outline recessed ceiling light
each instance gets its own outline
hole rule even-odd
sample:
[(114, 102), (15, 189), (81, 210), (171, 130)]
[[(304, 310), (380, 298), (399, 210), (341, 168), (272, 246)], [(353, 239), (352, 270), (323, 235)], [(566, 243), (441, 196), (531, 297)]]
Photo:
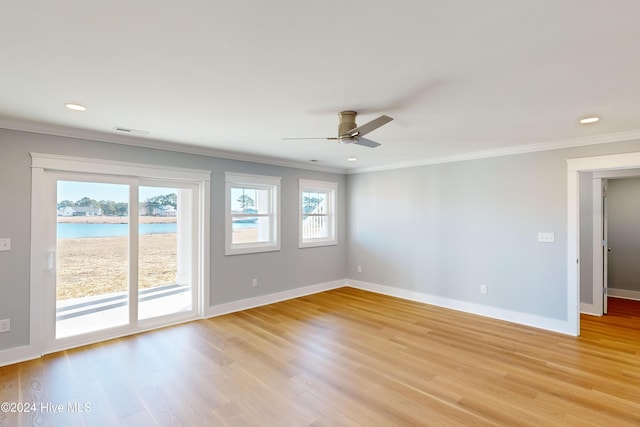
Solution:
[(347, 161), (352, 162), (354, 162), (358, 160), (356, 157), (349, 157), (347, 160)]
[(599, 117), (595, 117), (595, 116), (593, 117), (587, 117), (580, 120), (580, 124), (588, 124), (597, 122), (601, 119)]
[(66, 103), (65, 106), (68, 109), (75, 111), (85, 111), (87, 108), (84, 106), (80, 104), (72, 103)]

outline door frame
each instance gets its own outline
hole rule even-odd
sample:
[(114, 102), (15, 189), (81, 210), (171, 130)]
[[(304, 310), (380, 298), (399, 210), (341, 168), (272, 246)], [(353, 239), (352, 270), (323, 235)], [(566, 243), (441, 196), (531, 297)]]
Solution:
[[(48, 191), (51, 177), (46, 172), (64, 172), (126, 178), (131, 177), (142, 180), (172, 181), (193, 184), (196, 188), (194, 196), (199, 199), (196, 228), (197, 253), (193, 255), (196, 265), (195, 290), (198, 294), (197, 317), (205, 317), (210, 309), (210, 203), (211, 171), (114, 161), (38, 153), (30, 153), (32, 158), (31, 235), (30, 302), (30, 353), (39, 356), (48, 351), (57, 351), (75, 346), (74, 344), (52, 349), (46, 347), (46, 334), (44, 322), (45, 284), (51, 280), (52, 268), (56, 263), (51, 255), (57, 248), (49, 246), (56, 240), (46, 233), (54, 232), (48, 224), (51, 206), (55, 206), (55, 195)], [(158, 327), (158, 325), (151, 325), (139, 329), (119, 331), (118, 337)], [(97, 336), (92, 342), (98, 342), (105, 338)]]
[[(567, 159), (567, 259), (567, 321), (570, 331), (577, 336), (580, 332), (580, 197), (579, 172), (593, 172), (596, 178), (608, 178), (619, 177), (623, 174), (638, 173), (629, 169), (640, 169), (640, 151), (628, 153)], [(602, 224), (602, 211), (594, 210), (594, 222), (598, 221)], [(598, 262), (602, 263), (602, 257), (594, 257), (593, 261), (594, 269), (594, 278), (596, 273), (595, 269)], [(598, 245), (603, 246), (600, 238)], [(596, 285), (594, 280), (594, 293)], [(596, 198), (594, 194), (594, 203)], [(600, 284), (600, 293), (602, 288)]]

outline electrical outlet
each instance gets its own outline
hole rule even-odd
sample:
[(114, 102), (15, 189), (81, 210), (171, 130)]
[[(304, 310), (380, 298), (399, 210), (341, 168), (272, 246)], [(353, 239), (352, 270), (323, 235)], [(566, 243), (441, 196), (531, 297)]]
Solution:
[(255, 288), (258, 286), (258, 280), (259, 279), (255, 278), (253, 279), (252, 280), (252, 287)]
[(10, 319), (4, 319), (0, 320), (0, 333), (9, 332), (10, 330)]
[(358, 265), (357, 268), (357, 272), (360, 273), (362, 272), (362, 266)]
[(11, 249), (11, 239), (9, 238), (0, 238), (0, 251), (10, 251)]
[(554, 243), (555, 239), (555, 237), (554, 232), (538, 232), (538, 240), (536, 241), (543, 243)]
[(480, 293), (483, 294), (487, 294), (488, 288), (487, 290), (487, 285), (481, 284), (480, 287)]

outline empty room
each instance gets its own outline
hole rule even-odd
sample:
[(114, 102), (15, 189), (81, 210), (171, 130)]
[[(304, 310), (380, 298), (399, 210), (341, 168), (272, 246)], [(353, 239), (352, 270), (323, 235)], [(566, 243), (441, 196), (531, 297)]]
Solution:
[(0, 426), (515, 426), (640, 426), (640, 79), (640, 3), (632, 0), (520, 0), (260, 2), (61, 1), (53, 2), (8, 2), (0, 13), (0, 287)]

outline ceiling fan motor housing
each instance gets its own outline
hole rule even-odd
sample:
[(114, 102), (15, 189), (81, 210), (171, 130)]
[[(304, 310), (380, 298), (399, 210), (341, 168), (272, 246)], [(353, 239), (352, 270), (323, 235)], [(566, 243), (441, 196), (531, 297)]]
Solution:
[(357, 140), (357, 136), (351, 136), (348, 132), (357, 127), (355, 120), (357, 113), (353, 111), (344, 111), (339, 113), (340, 120), (338, 134), (338, 141), (342, 144), (349, 144), (353, 143)]
[(339, 113), (340, 120), (339, 129), (339, 133), (338, 131), (339, 136), (350, 136), (348, 132), (357, 127), (355, 120), (357, 113), (353, 111), (344, 111)]

